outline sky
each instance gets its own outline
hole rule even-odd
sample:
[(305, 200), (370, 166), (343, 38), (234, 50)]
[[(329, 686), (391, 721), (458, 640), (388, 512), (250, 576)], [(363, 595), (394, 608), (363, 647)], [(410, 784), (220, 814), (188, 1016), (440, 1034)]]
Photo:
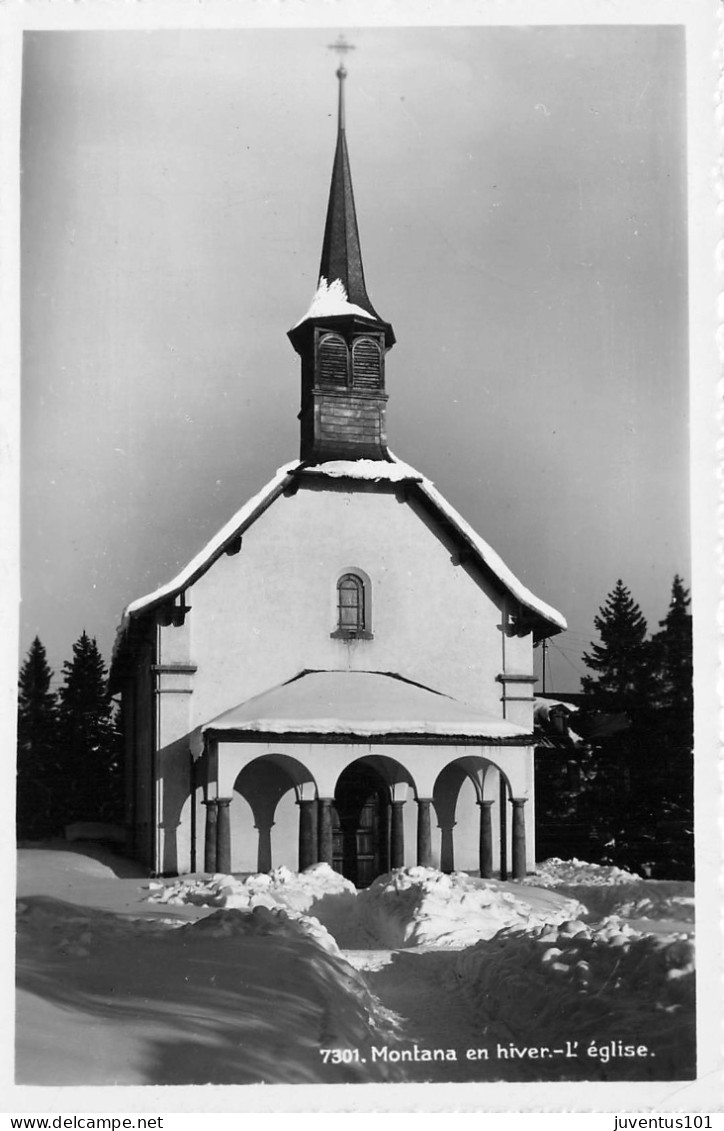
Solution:
[[(347, 132), (368, 294), (398, 339), (386, 362), (390, 450), (428, 476), (531, 591), (566, 615), (570, 630), (550, 642), (547, 690), (575, 690), (586, 669), (580, 655), (596, 637), (592, 619), (619, 577), (628, 585), (654, 631), (665, 614), (675, 572), (691, 580), (688, 497), (687, 164), (684, 31), (680, 26), (554, 26), (543, 27), (348, 28)], [(107, 661), (124, 605), (168, 581), (281, 465), (298, 455), (299, 365), (285, 333), (305, 314), (316, 286), (336, 130), (335, 27), (291, 30), (26, 32), (23, 61), (22, 138), (21, 608), (19, 656), (39, 634), (57, 675), (83, 629), (96, 638)]]

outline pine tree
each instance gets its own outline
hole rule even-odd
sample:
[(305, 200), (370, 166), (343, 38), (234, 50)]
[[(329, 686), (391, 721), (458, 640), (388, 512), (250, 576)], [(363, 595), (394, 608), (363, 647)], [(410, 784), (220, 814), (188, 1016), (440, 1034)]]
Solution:
[(629, 591), (619, 579), (593, 621), (600, 636), (600, 643), (592, 643), (590, 654), (584, 653), (583, 658), (587, 666), (598, 674), (596, 678), (585, 675), (580, 683), (587, 698), (587, 708), (589, 712), (612, 713), (624, 712), (635, 717), (641, 706), (642, 693), (651, 689), (651, 653), (646, 641), (647, 625), (639, 607), (634, 601)]
[(693, 744), (693, 660), (692, 623), (689, 591), (684, 587), (682, 578), (677, 573), (673, 581), (670, 603), (666, 617), (658, 623), (661, 631), (654, 636), (652, 641), (656, 666), (657, 682), (657, 708), (665, 717), (665, 731), (671, 748), (691, 751)]
[[(639, 607), (620, 578), (593, 621), (600, 638), (583, 657), (586, 664), (596, 674), (583, 677), (581, 682), (584, 698), (581, 711), (584, 723), (591, 734), (591, 764), (590, 787), (581, 801), (582, 813), (596, 843), (599, 861), (637, 868), (651, 854), (648, 842), (641, 843), (639, 809), (641, 804), (648, 805), (648, 781), (655, 740), (652, 724), (654, 682), (651, 645), (647, 637), (647, 623)], [(616, 719), (617, 727), (606, 726), (609, 719)]]
[(659, 825), (666, 834), (670, 857), (683, 868), (693, 872), (693, 656), (692, 623), (689, 593), (678, 573), (673, 580), (670, 602), (666, 617), (658, 623), (661, 631), (654, 635), (652, 645), (656, 668), (656, 710), (657, 714)]
[(662, 631), (648, 640), (646, 620), (620, 579), (594, 620), (600, 639), (583, 658), (595, 675), (582, 678), (584, 717), (591, 721), (602, 715), (624, 712), (627, 724), (624, 730), (592, 741), (592, 756), (596, 771), (594, 788), (582, 798), (580, 807), (595, 832), (602, 859), (660, 878), (682, 878), (692, 875), (693, 859), (690, 810), (686, 804), (689, 768), (683, 751), (691, 742), (691, 627), (688, 594), (676, 576), (668, 615), (660, 624)]
[(107, 670), (95, 640), (84, 631), (73, 647), (73, 659), (65, 662), (63, 667), (64, 683), (60, 691), (60, 731), (63, 742), (63, 763), (67, 786), (65, 823), (81, 820), (114, 820), (117, 816), (120, 782), (119, 748), (118, 735), (113, 716), (113, 706), (108, 687)]
[(58, 771), (58, 721), (56, 696), (51, 687), (53, 673), (48, 664), (45, 649), (37, 635), (19, 672), (17, 735), (17, 832), (19, 839), (36, 839), (50, 835), (55, 831), (56, 817), (54, 805)]

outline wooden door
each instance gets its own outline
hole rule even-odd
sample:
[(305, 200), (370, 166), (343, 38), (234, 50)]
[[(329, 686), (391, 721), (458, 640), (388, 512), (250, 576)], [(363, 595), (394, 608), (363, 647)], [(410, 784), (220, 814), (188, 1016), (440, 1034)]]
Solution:
[(389, 858), (388, 806), (383, 789), (376, 787), (370, 788), (370, 783), (366, 782), (363, 789), (344, 791), (333, 808), (333, 868), (359, 887), (366, 887), (379, 875), (387, 871)]

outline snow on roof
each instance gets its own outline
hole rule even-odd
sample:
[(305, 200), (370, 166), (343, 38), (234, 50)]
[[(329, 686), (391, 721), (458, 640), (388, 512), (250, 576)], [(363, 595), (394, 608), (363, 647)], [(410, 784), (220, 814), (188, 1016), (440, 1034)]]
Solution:
[(579, 711), (579, 707), (567, 700), (538, 696), (534, 696), (534, 710), (542, 718), (547, 719), (551, 709), (563, 707), (568, 713), (574, 713)]
[(558, 611), (538, 598), (520, 582), (499, 556), (454, 508), (444, 498), (429, 480), (423, 478), (420, 486), (426, 495), (457, 529), (476, 551), (485, 564), (522, 605), (534, 611), (562, 630), (567, 629), (567, 621)]
[(222, 551), (225, 544), (251, 524), (255, 519), (281, 492), (291, 479), (309, 477), (348, 478), (367, 481), (414, 482), (434, 506), (465, 539), (485, 565), (520, 603), (560, 629), (567, 628), (567, 622), (561, 614), (530, 592), (513, 574), (498, 555), (473, 529), (436, 489), (431, 481), (388, 451), (389, 460), (339, 460), (308, 466), (296, 460), (284, 465), (267, 485), (235, 513), (224, 526), (191, 561), (172, 580), (145, 596), (132, 601), (124, 611), (117, 638), (117, 645), (132, 616), (173, 596), (193, 583)]
[(349, 478), (365, 480), (399, 482), (410, 480), (421, 483), (424, 479), (416, 470), (399, 460), (390, 461), (366, 459), (329, 461), (322, 464), (299, 468), (298, 475), (321, 475), (333, 478)]
[(321, 275), (318, 286), (307, 313), (295, 324), (294, 329), (308, 319), (352, 314), (375, 320), (377, 316), (371, 311), (349, 301), (347, 291), (343, 282), (338, 278), (329, 283), (325, 277)]
[(174, 595), (189, 585), (211, 562), (224, 545), (228, 541), (256, 517), (256, 513), (267, 505), (284, 486), (291, 473), (298, 465), (298, 461), (293, 461), (278, 469), (274, 477), (258, 493), (245, 503), (192, 560), (172, 580), (145, 596), (132, 601), (124, 611), (120, 630), (125, 628), (131, 616), (146, 608)]
[(531, 731), (498, 718), (486, 716), (476, 708), (396, 676), (377, 672), (317, 671), (305, 673), (282, 685), (260, 694), (212, 719), (201, 727), (199, 731), (218, 730), (271, 733), (348, 734), (365, 737), (382, 733), (498, 739), (530, 737)]

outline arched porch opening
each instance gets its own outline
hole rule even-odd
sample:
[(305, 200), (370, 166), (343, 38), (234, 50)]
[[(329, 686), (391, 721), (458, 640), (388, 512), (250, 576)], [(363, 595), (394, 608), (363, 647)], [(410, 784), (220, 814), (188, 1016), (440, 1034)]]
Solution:
[(490, 759), (477, 755), (470, 755), (450, 761), (437, 776), (433, 791), (433, 802), (438, 821), (440, 870), (449, 873), (455, 870), (471, 872), (487, 879), (496, 874), (507, 879), (511, 852), (511, 836), (507, 802), (513, 800), (510, 782), (504, 770)]
[(413, 779), (407, 770), (394, 759), (375, 755), (358, 759), (348, 765), (338, 777), (331, 808), (332, 866), (358, 887), (366, 887), (378, 876), (405, 864), (405, 807), (409, 790), (415, 791)]
[(237, 870), (267, 872), (282, 864), (294, 870), (308, 866), (313, 860), (299, 860), (300, 848), (305, 836), (304, 823), (309, 824), (314, 816), (304, 805), (316, 809), (316, 785), (310, 771), (298, 760), (280, 753), (272, 753), (253, 760), (240, 771), (234, 783), (234, 796), (236, 803), (231, 805), (231, 840), (234, 847), (234, 857), (240, 866)]

